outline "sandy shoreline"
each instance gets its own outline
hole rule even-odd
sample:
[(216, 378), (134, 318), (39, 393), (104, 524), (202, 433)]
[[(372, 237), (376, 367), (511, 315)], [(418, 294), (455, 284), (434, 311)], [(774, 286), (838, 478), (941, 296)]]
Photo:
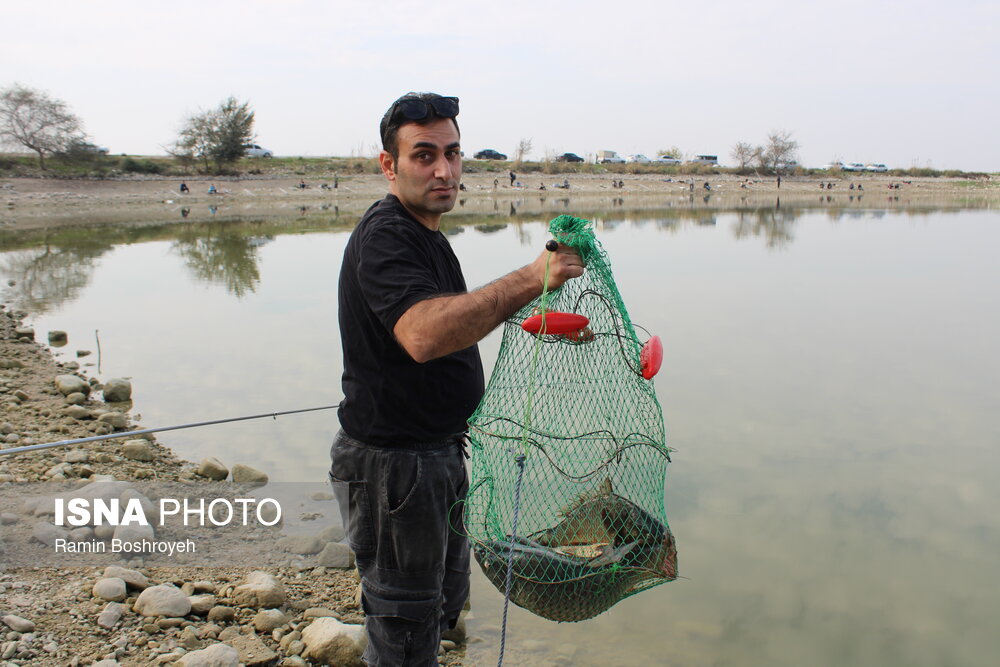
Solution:
[[(110, 179), (104, 180), (17, 178), (0, 179), (0, 230), (21, 230), (86, 224), (190, 222), (217, 219), (294, 217), (318, 212), (357, 216), (386, 192), (385, 180), (380, 174), (340, 175), (336, 189), (332, 178), (281, 176)], [(747, 178), (729, 175), (665, 177), (659, 174), (521, 174), (514, 188), (505, 174), (475, 173), (462, 176), (465, 189), (453, 214), (489, 215), (499, 209), (544, 214), (558, 201), (568, 200), (582, 209), (649, 208), (686, 204), (712, 209), (772, 206), (777, 198), (782, 204), (876, 206), (956, 202), (965, 205), (990, 206), (1000, 202), (1000, 183), (990, 180), (973, 181), (945, 178), (912, 178), (904, 180), (877, 175), (860, 175), (835, 179), (812, 176), (782, 178), (780, 189), (775, 178)], [(189, 195), (178, 192), (183, 179), (190, 188)], [(214, 183), (221, 194), (210, 195), (207, 188)], [(613, 182), (621, 180), (622, 188), (614, 187)], [(569, 182), (569, 189), (555, 187)], [(297, 187), (303, 178), (307, 188)]]

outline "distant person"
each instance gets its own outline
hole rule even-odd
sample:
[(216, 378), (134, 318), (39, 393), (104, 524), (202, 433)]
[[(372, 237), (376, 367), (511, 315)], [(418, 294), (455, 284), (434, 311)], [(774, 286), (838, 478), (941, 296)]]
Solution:
[(300, 180), (300, 182), (297, 186), (301, 189), (305, 189), (308, 187), (304, 180)]
[(181, 194), (189, 194), (190, 190), (188, 186), (187, 186), (185, 182), (182, 182), (179, 189)]
[(570, 188), (570, 184), (568, 180), (569, 179), (564, 179), (563, 187), (564, 189), (568, 189)]
[(826, 184), (827, 191), (828, 190), (832, 189), (833, 185), (832, 181)]
[(780, 173), (777, 177), (777, 189), (780, 189), (781, 185), (781, 178)]
[(694, 183), (693, 178), (690, 181), (689, 186), (689, 190), (692, 194), (694, 191), (695, 187)]
[(543, 191), (547, 189), (544, 183), (541, 183), (539, 189)]
[(855, 188), (855, 186), (853, 182), (852, 182), (849, 187), (849, 190), (853, 191)]
[(819, 186), (821, 190), (825, 189), (825, 183), (821, 181), (819, 185)]
[(336, 189), (339, 187), (339, 176), (335, 171), (334, 177), (334, 181), (333, 188)]
[(703, 185), (703, 189), (706, 191), (711, 191), (711, 187), (709, 182), (705, 181)]
[(863, 185), (859, 183), (857, 188), (859, 191), (863, 190)]
[(494, 178), (493, 184), (493, 188), (495, 191), (498, 187), (499, 183), (498, 178)]
[(462, 191), (466, 191), (467, 189), (464, 183), (460, 183), (459, 186), (459, 190)]
[(208, 189), (208, 194), (213, 195), (217, 194), (219, 192), (213, 182)]
[(515, 184), (516, 178), (516, 174), (512, 171), (509, 172), (510, 184), (512, 188)]

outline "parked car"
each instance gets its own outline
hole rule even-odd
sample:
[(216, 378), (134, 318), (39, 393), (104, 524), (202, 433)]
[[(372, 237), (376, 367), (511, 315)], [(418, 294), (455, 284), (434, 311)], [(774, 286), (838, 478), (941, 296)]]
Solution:
[(627, 160), (627, 162), (632, 163), (648, 163), (650, 162), (649, 158), (642, 154), (632, 154)]
[(584, 162), (585, 159), (574, 153), (564, 153), (555, 157), (555, 162)]
[(626, 163), (625, 159), (620, 157), (615, 151), (606, 150), (602, 150), (597, 153), (598, 162), (602, 164), (617, 164)]
[(507, 155), (504, 154), (492, 149), (484, 149), (474, 154), (474, 159), (491, 160), (507, 160)]
[(703, 154), (705, 155), (696, 155), (693, 160), (688, 161), (693, 164), (697, 164), (711, 166), (718, 166), (718, 159), (717, 155)]
[(885, 173), (889, 170), (886, 165), (881, 163), (873, 163), (865, 166), (866, 171), (876, 173)]
[(838, 169), (842, 171), (846, 169), (845, 163), (841, 162), (833, 162), (824, 166), (823, 169), (828, 170)]
[(675, 157), (668, 155), (661, 155), (651, 161), (660, 164), (676, 165), (681, 164), (681, 160)]
[(260, 157), (269, 158), (273, 157), (273, 153), (271, 150), (265, 149), (258, 145), (254, 144), (243, 145), (245, 157)]
[(862, 163), (850, 163), (841, 166), (841, 171), (856, 172), (865, 172), (865, 165)]

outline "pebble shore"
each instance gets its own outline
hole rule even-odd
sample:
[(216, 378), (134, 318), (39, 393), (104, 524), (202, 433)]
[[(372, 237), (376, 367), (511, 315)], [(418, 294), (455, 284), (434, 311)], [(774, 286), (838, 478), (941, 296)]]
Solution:
[[(365, 643), (357, 574), (339, 526), (317, 528), (317, 535), (283, 537), (279, 530), (250, 532), (233, 539), (252, 540), (253, 550), (268, 552), (274, 564), (264, 568), (227, 561), (216, 566), (165, 565), (141, 554), (123, 554), (119, 564), (103, 566), (11, 566), (26, 548), (46, 549), (56, 538), (97, 541), (110, 538), (85, 527), (66, 532), (28, 500), (20, 508), (0, 514), (0, 545), (7, 563), (0, 573), (0, 667), (31, 665), (75, 666), (98, 665), (254, 666), (357, 665)], [(22, 326), (26, 314), (0, 307), (0, 445), (3, 449), (140, 429), (131, 419), (128, 381), (87, 377), (75, 362), (58, 362), (37, 339), (48, 334)], [(42, 484), (69, 486), (82, 493), (101, 484), (177, 483), (194, 484), (267, 484), (264, 472), (211, 459), (196, 463), (181, 460), (149, 435), (0, 456), (0, 491), (15, 494)], [(465, 657), (465, 620), (441, 642), (440, 664), (456, 667), (470, 664)], [(136, 489), (126, 489), (126, 494), (141, 495)]]

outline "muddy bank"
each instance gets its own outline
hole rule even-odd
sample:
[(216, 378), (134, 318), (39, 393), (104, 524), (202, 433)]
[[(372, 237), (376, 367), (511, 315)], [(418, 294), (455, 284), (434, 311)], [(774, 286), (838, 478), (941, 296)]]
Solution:
[[(977, 206), (1000, 204), (1000, 184), (992, 180), (973, 181), (944, 178), (915, 178), (903, 180), (876, 175), (847, 175), (834, 179), (819, 176), (783, 177), (779, 187), (776, 179), (726, 175), (666, 177), (660, 174), (521, 174), (512, 186), (506, 173), (465, 173), (456, 213), (487, 215), (510, 210), (545, 215), (569, 210), (611, 210), (618, 207), (632, 209), (693, 206), (715, 209), (783, 205), (897, 206), (932, 203)], [(76, 180), (21, 178), (0, 179), (0, 231), (89, 224), (187, 222), (213, 220), (290, 218), (314, 215), (356, 217), (387, 191), (382, 175), (362, 174), (329, 179), (291, 176), (263, 176), (187, 179), (190, 193), (180, 193), (181, 179), (141, 178), (114, 180)], [(213, 183), (219, 194), (207, 193)]]
[[(244, 665), (325, 665), (331, 658), (333, 632), (356, 633), (364, 619), (356, 601), (357, 581), (352, 555), (340, 542), (343, 535), (338, 526), (317, 525), (312, 535), (287, 536), (279, 526), (235, 530), (222, 538), (224, 557), (209, 565), (189, 557), (162, 558), (148, 553), (121, 553), (110, 567), (64, 555), (65, 567), (52, 565), (55, 538), (82, 545), (109, 542), (88, 525), (69, 531), (52, 524), (52, 515), (34, 500), (41, 489), (76, 489), (75, 495), (113, 479), (134, 495), (154, 484), (183, 484), (198, 489), (231, 484), (217, 467), (181, 460), (151, 434), (0, 456), (0, 495), (8, 500), (0, 514), (0, 542), (4, 565), (0, 576), (0, 665), (88, 665), (107, 660), (103, 665), (206, 664), (200, 651), (228, 652)], [(88, 377), (74, 362), (56, 362), (48, 348), (35, 341), (49, 335), (23, 327), (24, 315), (0, 306), (0, 441), (5, 448), (139, 430), (129, 414), (129, 401), (104, 401), (107, 378)], [(464, 626), (443, 644), (441, 664), (464, 665)], [(356, 655), (342, 664), (357, 664)]]

